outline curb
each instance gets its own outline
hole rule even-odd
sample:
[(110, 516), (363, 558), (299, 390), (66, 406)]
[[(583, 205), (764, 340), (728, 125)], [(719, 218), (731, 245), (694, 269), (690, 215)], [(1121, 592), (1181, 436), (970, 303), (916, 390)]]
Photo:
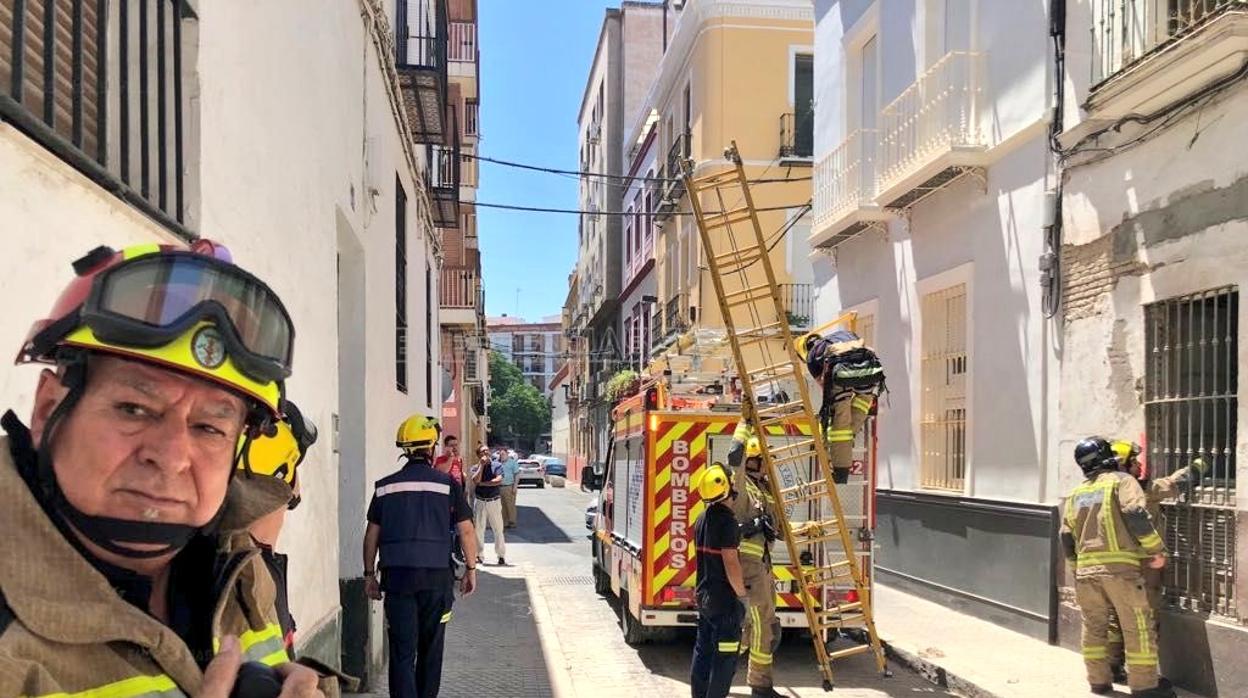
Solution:
[(548, 676), (553, 694), (555, 698), (573, 698), (575, 693), (569, 668), (563, 664), (563, 651), (556, 632), (554, 619), (544, 594), (537, 584), (532, 566), (525, 564), (522, 569), (543, 656), (547, 658), (546, 662)]
[(998, 694), (986, 689), (956, 674), (951, 673), (938, 664), (915, 653), (898, 647), (888, 642), (883, 642), (887, 657), (901, 665), (919, 674), (940, 688), (946, 689), (966, 698), (1003, 698)]

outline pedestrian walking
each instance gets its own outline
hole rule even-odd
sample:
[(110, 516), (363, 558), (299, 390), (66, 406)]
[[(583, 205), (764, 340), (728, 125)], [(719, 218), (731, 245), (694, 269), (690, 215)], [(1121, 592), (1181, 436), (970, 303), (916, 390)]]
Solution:
[(1082, 647), (1091, 693), (1108, 694), (1113, 690), (1108, 641), (1109, 616), (1111, 607), (1119, 618), (1134, 619), (1123, 631), (1128, 683), (1133, 695), (1170, 698), (1176, 694), (1169, 687), (1159, 686), (1156, 626), (1141, 570), (1141, 562), (1160, 570), (1166, 561), (1164, 544), (1149, 515), (1145, 493), (1133, 477), (1118, 470), (1118, 463), (1109, 441), (1096, 437), (1082, 440), (1075, 448), (1075, 459), (1086, 479), (1067, 497), (1060, 536), (1065, 557), (1075, 569), (1076, 598), (1083, 616)]
[(734, 433), (734, 440), (728, 456), (729, 464), (734, 467), (733, 488), (737, 494), (729, 500), (740, 534), (739, 554), (744, 582), (748, 597), (748, 607), (742, 637), (743, 646), (748, 647), (748, 664), (747, 683), (754, 698), (773, 698), (779, 696), (773, 686), (773, 645), (779, 637), (778, 621), (775, 611), (775, 582), (771, 556), (771, 545), (776, 539), (774, 507), (766, 474), (763, 469), (761, 444), (744, 417)]
[(700, 497), (706, 508), (696, 521), (694, 528), (696, 552), (696, 593), (698, 612), (697, 633), (691, 668), (691, 686), (693, 698), (724, 698), (729, 692), (736, 666), (746, 605), (746, 592), (738, 549), (740, 537), (736, 519), (726, 501), (732, 494), (730, 476), (722, 464), (714, 463), (705, 470), (697, 486)]
[(12, 411), (0, 418), (6, 437), (0, 440), (0, 591), (0, 695), (89, 695), (180, 694), (220, 698), (254, 689), (235, 680), (242, 661), (260, 661), (277, 666), (270, 678), (282, 683), (284, 695), (309, 696), (336, 689), (313, 670), (288, 662), (274, 600), (275, 587), (248, 530), (262, 510), (245, 489), (231, 486), (237, 453), (281, 418), (283, 382), (290, 373), (294, 332), (286, 309), (269, 286), (234, 264), (224, 247), (201, 238), (188, 249), (152, 244), (116, 250), (100, 246), (74, 263), (75, 277), (61, 294), (48, 317), (35, 323), (19, 352), (18, 363), (49, 363), (38, 379), (29, 429)]
[(518, 515), (516, 502), (518, 491), (518, 483), (517, 474), (519, 469), (518, 458), (514, 451), (507, 451), (505, 461), (501, 464), (502, 474), (502, 480), (500, 489), (504, 523), (504, 527), (509, 529), (516, 527)]
[[(476, 547), (470, 513), (461, 488), (450, 476), (432, 467), (432, 455), (442, 429), (434, 418), (417, 414), (406, 419), (397, 430), (396, 446), (402, 449), (406, 461), (399, 471), (378, 481), (367, 514), (368, 521), (363, 544), (365, 591), (371, 600), (383, 600), (389, 650), (389, 688), (392, 698), (435, 698), (440, 690), (445, 632), (452, 615), (454, 577), (451, 556), (454, 536), (472, 560)], [(474, 592), (476, 584), (475, 565), (469, 564), (459, 589), (466, 595)], [(379, 553), (381, 574), (378, 580), (376, 565)]]
[(478, 551), (477, 561), (483, 563), (481, 553), (484, 549), (484, 540), (486, 525), (494, 532), (494, 550), (497, 556), (498, 565), (505, 565), (505, 539), (501, 498), (502, 466), (490, 453), (488, 449), (482, 446), (478, 471), (475, 478), (476, 484), (474, 509)]

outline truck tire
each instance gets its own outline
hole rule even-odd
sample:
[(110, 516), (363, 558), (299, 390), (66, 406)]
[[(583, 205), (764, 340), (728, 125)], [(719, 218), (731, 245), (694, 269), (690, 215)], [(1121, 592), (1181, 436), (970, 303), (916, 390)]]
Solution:
[(610, 583), (610, 579), (608, 575), (595, 564), (593, 570), (594, 592), (601, 596), (607, 596), (611, 593)]
[(626, 644), (633, 646), (637, 646), (645, 643), (648, 639), (648, 634), (644, 628), (637, 619), (633, 618), (629, 609), (628, 594), (622, 594), (620, 601), (620, 622)]

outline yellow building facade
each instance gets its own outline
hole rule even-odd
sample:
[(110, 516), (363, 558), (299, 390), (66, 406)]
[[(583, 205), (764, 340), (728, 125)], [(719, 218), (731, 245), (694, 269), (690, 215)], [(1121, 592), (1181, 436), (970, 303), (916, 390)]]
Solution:
[[(658, 75), (649, 92), (643, 123), (637, 124), (628, 143), (640, 143), (652, 127), (658, 130), (656, 233), (655, 254), (659, 293), (652, 320), (656, 336), (652, 374), (671, 368), (676, 381), (682, 373), (711, 375), (723, 369), (725, 354), (714, 339), (723, 322), (687, 191), (677, 179), (688, 165), (699, 176), (732, 167), (724, 151), (734, 140), (750, 180), (759, 180), (751, 188), (763, 234), (775, 243), (770, 256), (790, 325), (797, 331), (809, 326), (814, 312), (805, 208), (811, 197), (811, 153), (813, 142), (813, 12), (808, 2), (758, 3), (729, 0), (702, 0), (689, 3), (672, 20), (671, 34)], [(714, 231), (714, 254), (725, 254), (753, 240), (753, 228), (747, 224)], [(741, 207), (745, 202), (735, 193), (720, 201), (712, 194), (703, 194), (702, 209), (716, 211)], [(744, 270), (733, 286), (765, 284), (761, 261)]]

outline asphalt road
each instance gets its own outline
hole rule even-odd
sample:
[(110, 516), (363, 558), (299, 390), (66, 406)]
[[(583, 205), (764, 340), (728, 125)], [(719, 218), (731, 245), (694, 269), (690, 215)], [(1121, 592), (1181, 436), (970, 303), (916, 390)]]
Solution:
[[(682, 632), (670, 641), (631, 647), (624, 643), (618, 623), (618, 609), (614, 602), (593, 592), (590, 549), (583, 510), (592, 496), (575, 488), (521, 488), (518, 497), (518, 527), (505, 533), (507, 566), (498, 566), (488, 535), (478, 593), (457, 602), (448, 634), (441, 696), (583, 696), (587, 698), (689, 696), (688, 673), (693, 641), (692, 632)], [(882, 678), (867, 654), (838, 661), (836, 695), (856, 697), (948, 695), (918, 675), (894, 666), (895, 677)], [(795, 634), (787, 637), (776, 655), (777, 690), (785, 696), (824, 696), (810, 645)], [(749, 696), (742, 661), (732, 696)], [(374, 695), (387, 695), (382, 685)]]

